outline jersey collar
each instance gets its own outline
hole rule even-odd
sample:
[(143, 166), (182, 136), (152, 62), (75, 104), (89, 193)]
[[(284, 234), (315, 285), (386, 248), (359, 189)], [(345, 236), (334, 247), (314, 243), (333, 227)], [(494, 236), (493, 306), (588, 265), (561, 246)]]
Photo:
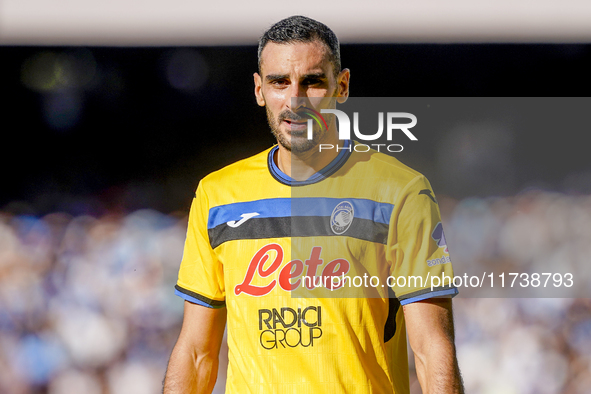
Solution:
[(275, 153), (278, 149), (278, 145), (272, 148), (268, 155), (268, 167), (272, 176), (278, 181), (289, 186), (301, 186), (308, 185), (319, 182), (330, 176), (340, 169), (345, 163), (351, 154), (351, 148), (352, 144), (350, 140), (345, 140), (343, 147), (339, 149), (338, 155), (325, 167), (311, 176), (307, 179), (303, 181), (298, 181), (293, 179), (281, 171), (273, 159)]

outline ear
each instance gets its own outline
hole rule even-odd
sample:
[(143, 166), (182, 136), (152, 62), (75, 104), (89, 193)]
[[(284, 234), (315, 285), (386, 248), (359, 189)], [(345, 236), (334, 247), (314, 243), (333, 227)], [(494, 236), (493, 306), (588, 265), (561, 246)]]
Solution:
[(261, 76), (257, 73), (255, 72), (253, 75), (254, 79), (255, 89), (254, 91), (257, 103), (260, 106), (265, 106), (265, 101), (264, 97), (262, 93), (262, 80)]
[(337, 102), (341, 104), (345, 102), (349, 96), (349, 92), (350, 70), (346, 68), (339, 73), (337, 80)]

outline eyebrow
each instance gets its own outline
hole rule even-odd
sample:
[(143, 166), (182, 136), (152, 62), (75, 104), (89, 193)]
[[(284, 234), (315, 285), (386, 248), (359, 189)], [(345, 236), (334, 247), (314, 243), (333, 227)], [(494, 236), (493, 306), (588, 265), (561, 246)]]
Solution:
[(268, 82), (269, 81), (280, 79), (288, 79), (288, 75), (286, 74), (270, 74), (265, 77), (265, 78)]
[(326, 74), (323, 72), (319, 72), (317, 73), (313, 73), (304, 75), (304, 79), (307, 78), (315, 78), (322, 79), (326, 78)]
[[(289, 75), (287, 74), (270, 74), (265, 77), (265, 80), (270, 81), (281, 79), (289, 79)], [(316, 73), (305, 74), (302, 79), (310, 78), (326, 79), (326, 74), (323, 72), (320, 72)]]

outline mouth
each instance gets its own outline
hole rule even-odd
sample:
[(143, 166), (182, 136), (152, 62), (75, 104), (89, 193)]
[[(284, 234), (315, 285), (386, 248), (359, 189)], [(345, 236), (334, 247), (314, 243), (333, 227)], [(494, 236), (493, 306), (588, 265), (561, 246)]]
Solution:
[(294, 131), (300, 131), (307, 130), (307, 119), (294, 120), (288, 119), (284, 119), (283, 122), (287, 127), (289, 130)]

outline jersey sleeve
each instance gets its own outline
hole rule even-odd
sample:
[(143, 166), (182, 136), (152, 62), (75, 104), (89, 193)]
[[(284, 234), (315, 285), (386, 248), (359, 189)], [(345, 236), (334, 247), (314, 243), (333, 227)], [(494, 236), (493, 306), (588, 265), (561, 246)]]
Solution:
[(208, 224), (209, 202), (202, 181), (198, 187), (190, 209), (187, 232), (183, 255), (175, 288), (175, 294), (190, 302), (211, 308), (219, 308), (225, 306), (225, 292), (223, 266), (211, 247), (208, 234)]
[(402, 305), (434, 297), (453, 297), (459, 292), (453, 284), (453, 269), (441, 221), (440, 211), (432, 189), (427, 179), (422, 175), (416, 177), (409, 183), (396, 201), (390, 224), (390, 233), (388, 241), (391, 263), (392, 289)]

